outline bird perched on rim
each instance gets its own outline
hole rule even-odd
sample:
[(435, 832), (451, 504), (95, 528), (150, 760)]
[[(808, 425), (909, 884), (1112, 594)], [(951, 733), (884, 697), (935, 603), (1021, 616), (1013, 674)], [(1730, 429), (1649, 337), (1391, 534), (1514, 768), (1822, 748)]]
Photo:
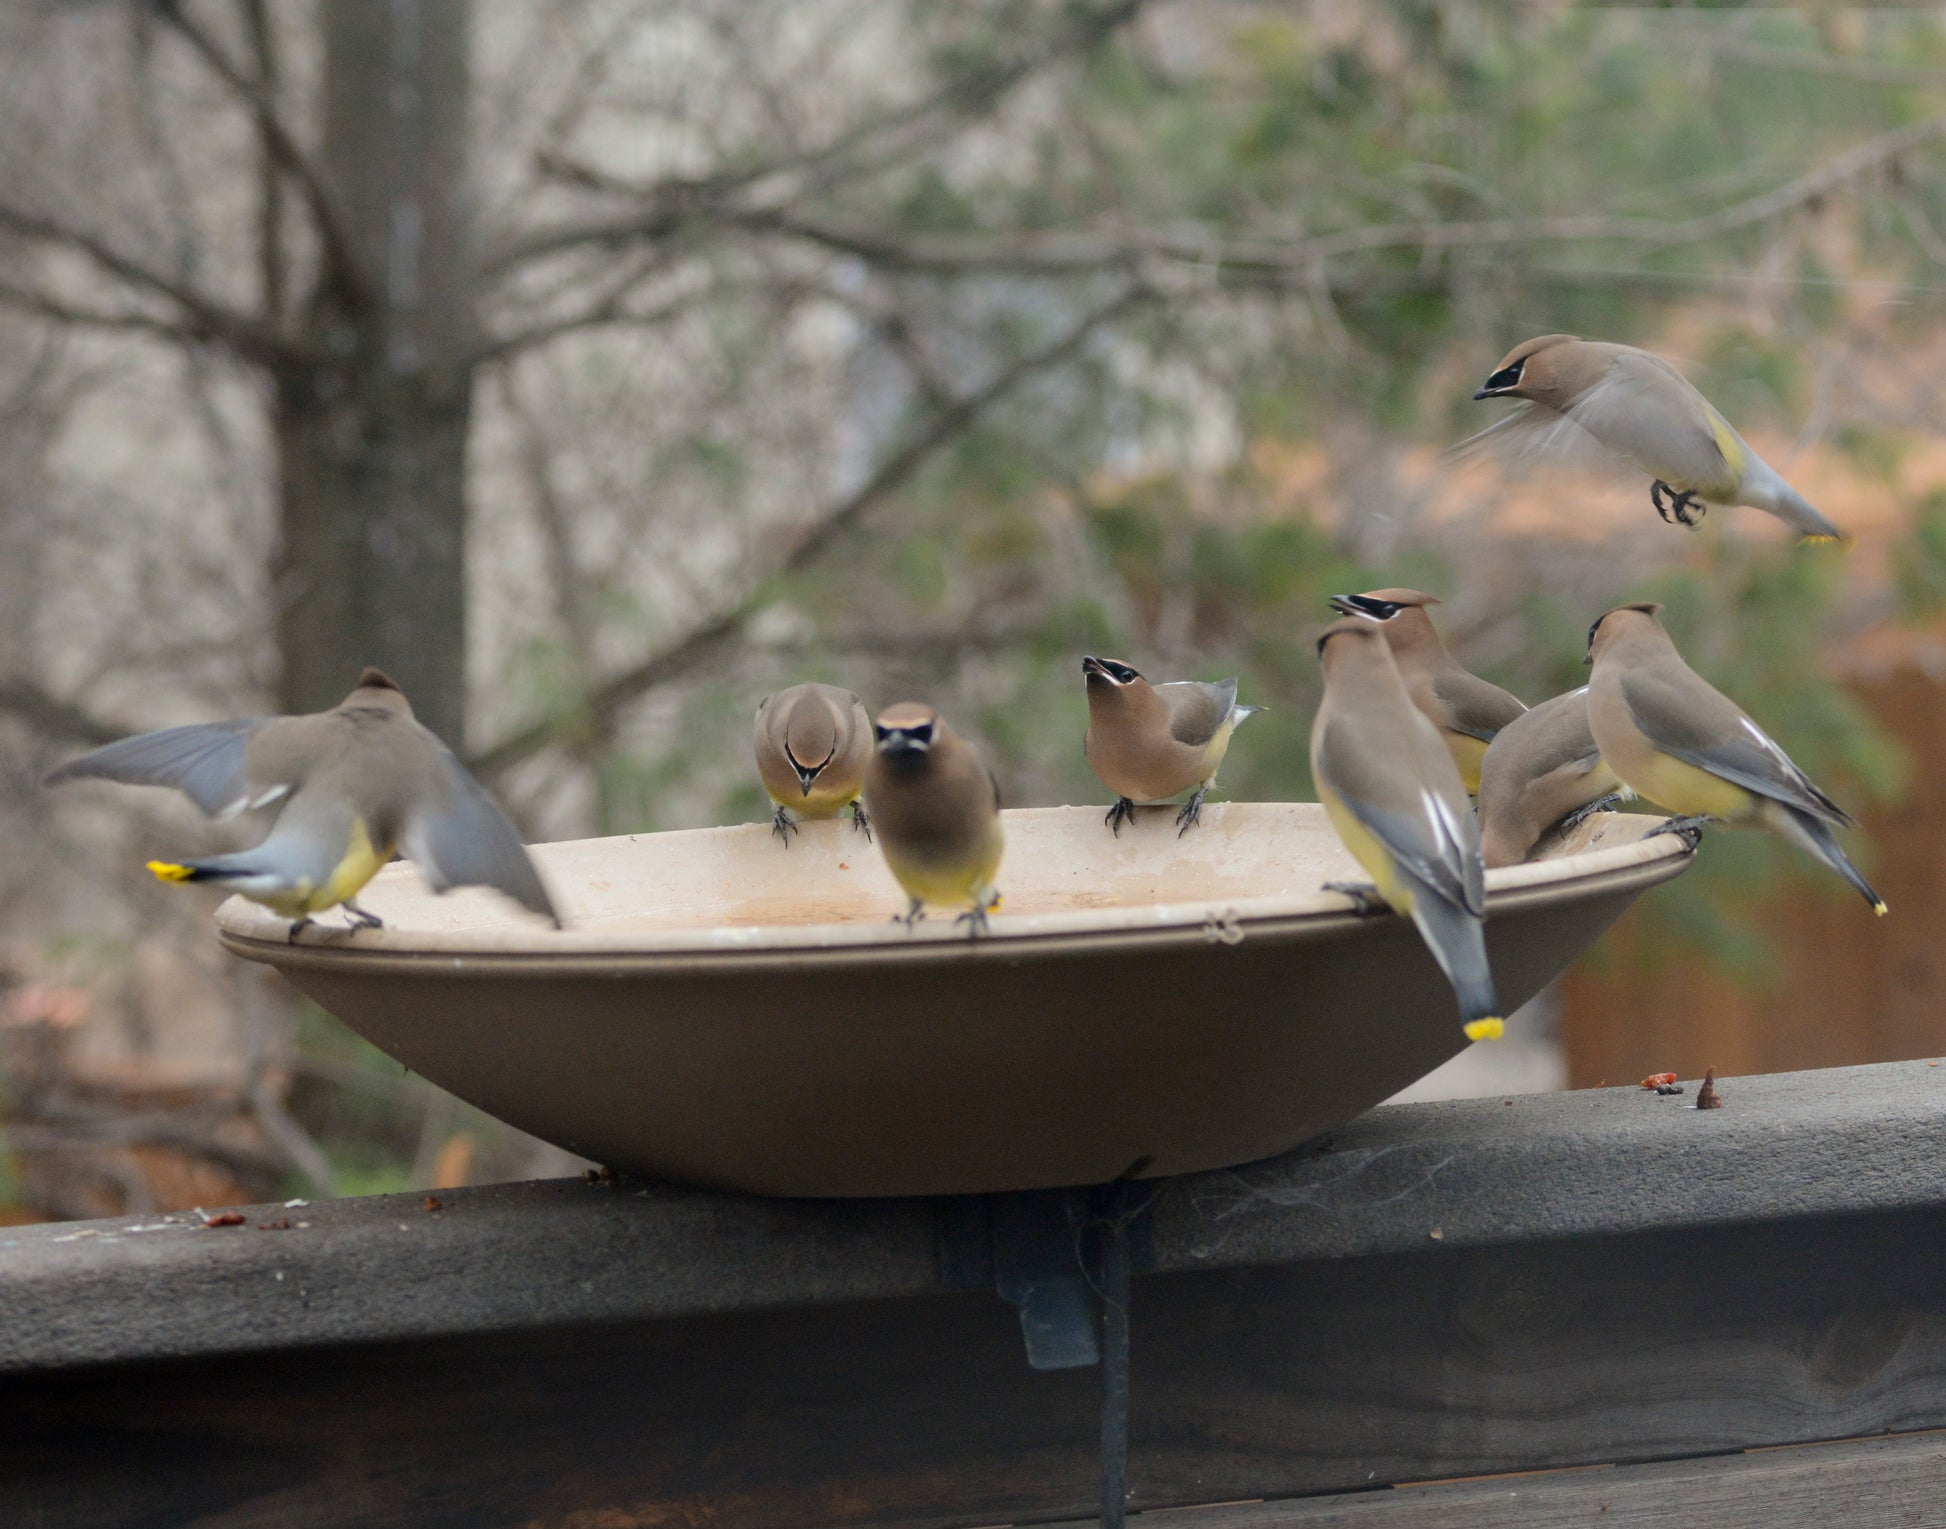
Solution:
[(1498, 731), (1526, 712), (1525, 704), (1505, 690), (1471, 673), (1456, 661), (1444, 645), (1425, 608), (1442, 602), (1420, 591), (1394, 588), (1330, 597), (1330, 605), (1342, 615), (1379, 621), (1410, 698), (1439, 730), (1470, 795), (1479, 793), (1481, 760)]
[(319, 911), (342, 905), (351, 930), (382, 923), (356, 903), (356, 895), (399, 848), (418, 865), (437, 892), (459, 885), (489, 885), (560, 926), (557, 909), (512, 825), (442, 742), (415, 720), (408, 699), (385, 673), (368, 667), (344, 702), (328, 712), (175, 727), (122, 740), (71, 761), (46, 777), (49, 786), (84, 778), (178, 788), (215, 818), (276, 805), (277, 814), (269, 835), (254, 848), (201, 860), (148, 863), (161, 881), (216, 882), (292, 920), (292, 941)]
[(1185, 791), (1193, 792), (1176, 815), (1179, 835), (1199, 820), (1202, 803), (1214, 783), (1236, 726), (1263, 707), (1236, 704), (1237, 679), (1214, 682), (1185, 681), (1151, 685), (1136, 669), (1117, 660), (1086, 656), (1081, 660), (1090, 718), (1083, 749), (1097, 776), (1118, 798), (1104, 820), (1118, 837), (1121, 824), (1134, 818), (1135, 805), (1161, 803)]
[(998, 784), (968, 743), (957, 736), (928, 705), (909, 701), (886, 709), (873, 724), (874, 747), (865, 772), (865, 798), (886, 862), (910, 901), (903, 919), (910, 931), (929, 903), (959, 908), (972, 937), (988, 931), (987, 912), (1001, 900), (993, 884), (1004, 850)]
[(764, 698), (756, 712), (753, 743), (759, 772), (773, 805), (772, 830), (787, 846), (799, 820), (837, 817), (847, 806), (852, 809), (854, 830), (863, 829), (870, 836), (869, 818), (861, 800), (866, 763), (872, 751), (872, 723), (862, 701), (852, 692), (819, 683), (803, 683)]
[(1713, 406), (1667, 360), (1631, 346), (1550, 333), (1527, 341), (1508, 352), (1473, 398), (1519, 398), (1528, 406), (1454, 448), (1463, 452), (1489, 443), (1527, 452), (1571, 452), (1589, 438), (1607, 453), (1627, 460), (1652, 476), (1651, 500), (1661, 517), (1692, 527), (1706, 505), (1747, 506), (1767, 512), (1811, 539), (1842, 539), (1842, 533), (1759, 456)]
[(1484, 871), (1474, 815), (1450, 754), (1433, 724), (1415, 707), (1379, 626), (1364, 618), (1345, 618), (1327, 627), (1318, 640), (1325, 690), (1311, 733), (1311, 765), (1320, 800), (1345, 846), (1372, 878), (1372, 886), (1328, 884), (1355, 897), (1364, 912), (1373, 893), (1396, 912), (1410, 917), (1456, 993), (1469, 1040), (1496, 1039), (1505, 1030), (1484, 944)]
[(1691, 836), (1710, 820), (1765, 826), (1833, 868), (1882, 916), (1887, 906), (1840, 848), (1832, 828), (1855, 825), (1740, 708), (1702, 679), (1683, 660), (1657, 618), (1659, 604), (1638, 602), (1609, 611), (1590, 628), (1587, 660), (1593, 667), (1588, 703), (1591, 733), (1604, 758), (1627, 788), (1678, 815), (1659, 829)]
[(1620, 800), (1625, 790), (1596, 747), (1588, 719), (1588, 690), (1586, 686), (1536, 705), (1502, 729), (1487, 748), (1480, 770), (1478, 812), (1483, 860), (1488, 869), (1522, 863), (1550, 830), (1570, 828), (1585, 816)]

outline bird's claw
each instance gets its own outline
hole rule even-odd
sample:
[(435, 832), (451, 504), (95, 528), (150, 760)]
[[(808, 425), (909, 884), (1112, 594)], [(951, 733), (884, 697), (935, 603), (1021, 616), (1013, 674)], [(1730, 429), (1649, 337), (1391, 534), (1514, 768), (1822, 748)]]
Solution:
[(1175, 820), (1178, 826), (1178, 836), (1180, 837), (1199, 822), (1207, 787), (1199, 787), (1178, 812)]
[(975, 939), (991, 933), (987, 910), (998, 905), (1000, 899), (997, 892), (984, 901), (977, 901), (955, 919), (955, 925), (968, 924), (968, 939)]
[(789, 847), (791, 833), (801, 833), (801, 829), (786, 809), (781, 804), (774, 807), (771, 823), (772, 834), (782, 840), (785, 847)]
[(853, 832), (863, 831), (869, 843), (874, 841), (869, 817), (862, 800), (852, 802)]
[(1645, 839), (1667, 834), (1671, 834), (1680, 837), (1692, 852), (1700, 843), (1703, 829), (1712, 821), (1706, 816), (1672, 816), (1644, 834)]
[(1109, 826), (1114, 836), (1119, 837), (1119, 829), (1123, 822), (1132, 822), (1135, 816), (1135, 805), (1131, 799), (1120, 796), (1104, 817), (1104, 823)]
[(354, 933), (363, 928), (383, 928), (383, 920), (348, 900), (341, 904), (346, 918), (348, 933)]
[(1674, 523), (1693, 529), (1708, 508), (1698, 498), (1695, 491), (1678, 491), (1658, 478), (1652, 483), (1651, 494), (1652, 502), (1665, 523)]
[(917, 922), (924, 920), (926, 915), (923, 903), (915, 898), (910, 904), (908, 911), (903, 915), (894, 913), (891, 918), (892, 922), (904, 924), (909, 935), (913, 932)]
[(1560, 820), (1557, 831), (1561, 833), (1570, 832), (1590, 817), (1599, 813), (1617, 811), (1624, 798), (1621, 792), (1611, 792), (1575, 810)]
[(1380, 910), (1384, 905), (1374, 884), (1360, 882), (1330, 881), (1323, 884), (1322, 890), (1340, 893), (1353, 901), (1357, 916), (1368, 916)]
[(287, 943), (296, 944), (300, 932), (304, 929), (313, 925), (314, 921), (309, 915), (305, 915), (292, 923), (287, 933)]

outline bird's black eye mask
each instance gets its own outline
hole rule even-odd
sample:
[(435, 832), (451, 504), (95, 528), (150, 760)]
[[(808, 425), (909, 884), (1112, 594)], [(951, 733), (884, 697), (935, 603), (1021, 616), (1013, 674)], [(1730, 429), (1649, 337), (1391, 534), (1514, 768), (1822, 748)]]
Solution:
[(1091, 677), (1098, 673), (1118, 685), (1126, 685), (1140, 678), (1139, 670), (1119, 661), (1088, 656), (1083, 659), (1084, 677)]
[(1597, 619), (1588, 630), (1586, 653), (1584, 657), (1584, 665), (1593, 665), (1593, 645), (1596, 635), (1606, 616), (1603, 617)]
[(1406, 607), (1400, 603), (1388, 601), (1365, 595), (1336, 595), (1329, 598), (1330, 606), (1342, 615), (1363, 617), (1382, 622), (1390, 619)]
[(896, 752), (923, 752), (931, 747), (934, 737), (934, 725), (931, 721), (904, 727), (890, 727), (874, 724), (875, 741), (883, 749)]
[(1474, 397), (1475, 401), (1509, 393), (1519, 386), (1524, 371), (1525, 357), (1493, 373)]

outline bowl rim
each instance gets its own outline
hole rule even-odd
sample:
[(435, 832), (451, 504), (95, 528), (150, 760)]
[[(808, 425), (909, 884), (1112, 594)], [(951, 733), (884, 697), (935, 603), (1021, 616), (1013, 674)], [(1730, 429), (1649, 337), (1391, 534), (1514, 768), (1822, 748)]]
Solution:
[[(1362, 915), (1350, 895), (1320, 889), (1306, 893), (1119, 906), (1001, 918), (987, 937), (970, 941), (944, 917), (894, 935), (891, 921), (686, 927), (664, 930), (604, 931), (600, 923), (561, 930), (504, 923), (455, 929), (379, 931), (400, 943), (379, 944), (327, 926), (324, 936), (289, 942), (285, 920), (237, 896), (217, 909), (218, 940), (230, 953), (256, 962), (323, 973), (525, 977), (746, 974), (779, 968), (869, 966), (975, 962), (1234, 943), (1241, 939), (1346, 938), (1391, 912)], [(1542, 905), (1646, 888), (1681, 873), (1696, 852), (1682, 837), (1669, 833), (1486, 872), (1489, 916), (1515, 914)], [(638, 842), (659, 834), (603, 836)]]

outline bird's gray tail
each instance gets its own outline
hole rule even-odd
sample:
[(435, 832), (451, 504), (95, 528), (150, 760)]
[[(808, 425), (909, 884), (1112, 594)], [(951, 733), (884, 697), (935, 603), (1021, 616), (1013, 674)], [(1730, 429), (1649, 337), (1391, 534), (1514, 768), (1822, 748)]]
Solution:
[(1488, 963), (1481, 919), (1422, 885), (1413, 900), (1412, 917), (1424, 941), (1455, 990), (1468, 1038), (1474, 1040), (1498, 1038), (1504, 1031), (1504, 1019)]
[(158, 879), (173, 882), (216, 881), (242, 879), (262, 874), (262, 867), (251, 862), (248, 853), (222, 856), (199, 860), (178, 862), (157, 860), (148, 862), (147, 867)]
[(1821, 860), (1846, 880), (1872, 907), (1875, 913), (1881, 916), (1888, 910), (1883, 900), (1842, 849), (1830, 824), (1797, 809), (1778, 804), (1781, 810), (1772, 820), (1784, 829), (1785, 836)]
[(1754, 456), (1745, 471), (1745, 500), (1754, 507), (1766, 510), (1810, 539), (1821, 541), (1843, 541), (1844, 533), (1777, 473)]

